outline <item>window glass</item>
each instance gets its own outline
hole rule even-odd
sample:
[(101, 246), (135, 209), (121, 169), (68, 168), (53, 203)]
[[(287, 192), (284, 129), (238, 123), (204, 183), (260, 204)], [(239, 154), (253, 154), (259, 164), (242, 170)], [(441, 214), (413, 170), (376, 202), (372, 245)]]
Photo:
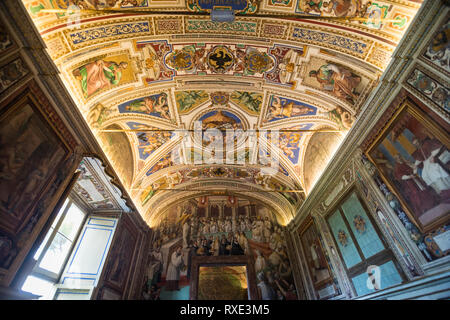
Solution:
[(72, 242), (65, 237), (59, 233), (57, 233), (54, 238), (51, 244), (45, 254), (39, 265), (39, 267), (47, 270), (54, 273), (59, 273), (63, 263), (69, 252)]
[[(51, 243), (40, 262), (39, 267), (48, 271), (58, 274), (60, 271), (69, 253), (72, 244), (82, 223), (84, 216), (83, 212), (75, 205), (71, 204), (64, 217), (62, 222), (59, 226), (54, 237), (53, 238)], [(59, 219), (55, 219), (54, 227), (58, 224), (55, 222)], [(52, 234), (53, 228), (51, 228), (49, 234)], [(59, 211), (63, 212), (64, 210)]]
[(52, 234), (53, 233), (56, 226), (67, 206), (69, 202), (69, 198), (68, 197), (59, 211), (51, 226), (44, 239), (34, 256), (34, 260), (38, 260), (41, 255), (43, 250)]
[(58, 231), (60, 233), (70, 240), (73, 241), (83, 220), (84, 216), (83, 212), (75, 205), (71, 205)]

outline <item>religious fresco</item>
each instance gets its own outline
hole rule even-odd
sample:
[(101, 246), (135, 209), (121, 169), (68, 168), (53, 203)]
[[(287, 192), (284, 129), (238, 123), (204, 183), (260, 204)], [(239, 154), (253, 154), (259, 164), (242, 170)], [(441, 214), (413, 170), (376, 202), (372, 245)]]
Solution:
[(325, 112), (319, 112), (319, 115), (322, 115), (335, 122), (341, 131), (342, 130), (349, 130), (352, 126), (355, 120), (355, 117), (353, 116), (346, 110), (342, 107), (338, 105), (335, 109)]
[(368, 6), (364, 16), (365, 17), (369, 18), (369, 20), (362, 23), (370, 27), (376, 29), (380, 29), (382, 26), (382, 21), (378, 20), (380, 19), (385, 19), (387, 16), (390, 10), (394, 6), (374, 2), (370, 2), (372, 3)]
[(68, 152), (67, 147), (63, 144), (55, 131), (44, 119), (40, 111), (32, 102), (22, 99), (14, 105), (10, 107), (9, 112), (2, 113), (0, 119), (0, 211), (3, 217), (1, 225), (5, 223), (14, 230), (25, 216), (29, 213), (53, 179), (55, 172), (66, 157)]
[[(293, 128), (295, 121), (307, 122), (313, 128), (322, 128), (326, 125), (346, 131), (350, 129), (368, 91), (367, 85), (379, 77), (403, 32), (420, 5), (411, 1), (390, 1), (391, 6), (385, 11), (385, 3), (374, 1), (322, 1), (318, 12), (311, 8), (309, 14), (340, 17), (352, 15), (393, 18), (396, 13), (399, 19), (380, 24), (358, 21), (330, 20), (325, 23), (313, 19), (309, 22), (283, 19), (281, 15), (304, 11), (306, 5), (314, 7), (315, 1), (269, 0), (261, 4), (246, 0), (244, 14), (255, 13), (258, 6), (261, 14), (280, 14), (280, 20), (259, 16), (237, 17), (232, 23), (213, 21), (207, 16), (194, 15), (206, 11), (202, 6), (213, 2), (203, 1), (114, 0), (110, 1), (78, 0), (22, 0), (45, 43), (69, 91), (106, 153), (119, 177), (137, 204), (145, 207), (147, 211), (140, 214), (150, 220), (152, 201), (171, 194), (163, 189), (203, 180), (231, 179), (227, 183), (244, 183), (246, 187), (275, 191), (275, 197), (289, 209), (300, 204), (305, 195), (301, 194), (306, 163), (315, 160), (312, 156), (302, 163), (308, 139), (299, 133), (286, 132), (281, 135), (280, 152), (284, 158), (273, 177), (262, 174), (260, 163), (247, 170), (216, 165), (207, 170), (200, 166), (191, 167), (194, 156), (213, 147), (212, 138), (207, 134), (195, 149), (183, 149), (183, 159), (192, 158), (187, 164), (175, 162), (169, 155), (175, 144), (172, 132), (179, 129), (193, 129), (193, 121), (201, 119), (203, 129), (229, 129)], [(67, 9), (71, 3), (83, 10), (89, 8), (124, 9), (121, 15), (104, 12), (81, 12), (80, 28), (73, 28), (72, 23), (78, 23), (77, 15), (62, 11), (45, 13), (45, 9)], [(241, 144), (230, 157), (248, 164), (260, 156), (254, 145), (247, 148)], [(5, 66), (5, 74), (29, 74), (16, 71), (11, 60), (11, 66)], [(175, 11), (169, 17), (151, 11)], [(217, 151), (210, 156), (212, 160), (219, 158)], [(4, 46), (11, 49), (7, 37)], [(151, 131), (168, 128), (174, 131)], [(312, 77), (314, 71), (322, 78)], [(140, 10), (137, 16), (133, 10)]]
[(317, 108), (302, 102), (287, 98), (275, 95), (270, 95), (266, 118), (263, 119), (263, 122), (270, 122), (280, 120), (287, 118), (303, 116), (315, 115), (317, 111)]
[[(139, 200), (141, 205), (145, 206), (146, 204), (156, 193), (168, 188), (172, 188), (177, 185), (183, 182), (183, 175), (178, 171), (173, 172), (169, 172), (164, 176), (154, 181), (146, 187), (141, 189), (144, 189), (139, 195)], [(166, 158), (161, 159), (158, 164), (154, 166), (150, 169), (148, 173), (152, 174), (151, 170), (154, 170), (158, 165), (162, 166), (165, 165), (169, 166), (172, 165), (171, 161)]]
[(443, 24), (433, 36), (431, 41), (425, 49), (422, 56), (433, 65), (442, 70), (446, 73), (450, 73), (450, 19), (446, 19)]
[(368, 151), (368, 157), (380, 171), (384, 179), (399, 197), (401, 202), (405, 205), (407, 212), (422, 232), (430, 230), (435, 224), (448, 222), (450, 206), (448, 200), (450, 193), (449, 157), (450, 140), (448, 133), (412, 104), (406, 102)]
[(127, 54), (121, 54), (121, 55), (102, 57), (98, 57), (76, 68), (71, 72), (77, 82), (84, 98), (87, 99), (91, 97), (95, 94), (110, 89), (114, 86), (129, 82), (134, 81), (134, 73), (131, 66), (131, 62)]
[(349, 68), (335, 63), (326, 61), (322, 59), (311, 59), (306, 72), (306, 76), (304, 82), (307, 85), (320, 89), (333, 95), (338, 98), (343, 100), (351, 104), (355, 104), (361, 92), (361, 87), (364, 87), (363, 78), (355, 73)]
[(233, 91), (230, 96), (230, 101), (236, 104), (251, 115), (258, 115), (261, 110), (262, 106), (263, 96), (261, 93), (256, 92), (238, 91)]
[[(146, 160), (153, 152), (164, 144), (171, 139), (175, 134), (171, 131), (166, 131), (153, 127), (143, 124), (135, 122), (127, 122), (128, 127), (135, 132), (138, 140), (138, 144), (139, 156), (141, 160)], [(144, 131), (138, 131), (142, 129)]]
[(427, 97), (429, 101), (435, 104), (444, 110), (450, 113), (450, 88), (442, 84), (446, 82), (442, 80), (436, 80), (437, 76), (429, 75), (420, 69), (414, 69), (409, 76), (406, 81), (410, 85), (416, 90)]
[(106, 188), (107, 188), (99, 179), (93, 172), (95, 172), (90, 164), (89, 165), (85, 159), (79, 164), (78, 170), (81, 172), (79, 177), (73, 188), (73, 192), (75, 192), (83, 201), (86, 204), (91, 208), (95, 209), (117, 209), (117, 205), (112, 201), (112, 197)]
[[(294, 205), (303, 200), (302, 196), (294, 192), (288, 192), (293, 188), (302, 190), (293, 179), (289, 177), (289, 173), (280, 165), (278, 168), (278, 173), (283, 175), (283, 177), (274, 178), (265, 173), (264, 168), (256, 167), (250, 167), (242, 168), (230, 165), (225, 165), (221, 166), (215, 165), (199, 165), (194, 168), (188, 168), (184, 167), (166, 171), (164, 175), (156, 179), (153, 179), (150, 183), (135, 185), (134, 188), (138, 188), (142, 190), (139, 194), (139, 202), (143, 207), (157, 192), (161, 192), (167, 188), (172, 188), (181, 184), (190, 183), (207, 180), (228, 179), (238, 180), (244, 183), (250, 183), (255, 184), (267, 190), (276, 191), (290, 203)], [(167, 168), (176, 165), (168, 154), (159, 161), (147, 171), (147, 177), (151, 177), (156, 172), (161, 169)], [(146, 188), (141, 186), (146, 184)]]
[(133, 263), (133, 258), (136, 248), (139, 244), (139, 235), (131, 219), (128, 215), (123, 214), (123, 215), (115, 233), (118, 236), (115, 236), (111, 246), (109, 255), (116, 258), (112, 259), (108, 259), (105, 264), (103, 281), (108, 286), (119, 292), (123, 292), (127, 284), (128, 276), (132, 271), (131, 267)]
[(154, 117), (161, 118), (167, 120), (171, 120), (171, 116), (169, 107), (168, 102), (168, 95), (164, 92), (162, 93), (156, 94), (141, 98), (126, 102), (118, 105), (118, 109), (120, 113), (136, 113), (149, 115)]
[(243, 128), (242, 121), (241, 119), (231, 112), (223, 110), (213, 111), (208, 112), (201, 116), (198, 120), (202, 122), (202, 129), (205, 130), (213, 128), (220, 130), (229, 129), (233, 129), (235, 130)]
[(177, 76), (192, 74), (204, 75), (217, 74), (239, 75), (260, 77), (273, 68), (274, 64), (273, 58), (268, 55), (267, 48), (261, 47), (254, 47), (246, 45), (219, 45), (212, 43), (204, 44), (180, 45), (173, 45), (173, 50), (165, 59), (167, 66), (176, 71)]
[(289, 128), (286, 129), (291, 131), (295, 130), (299, 130), (298, 132), (280, 132), (279, 136), (280, 136), (279, 144), (278, 146), (293, 164), (297, 164), (299, 159), (300, 146), (300, 142), (303, 134), (301, 130), (308, 130), (312, 128), (315, 124), (305, 124)]
[[(251, 150), (250, 148), (246, 148), (244, 144), (242, 144), (233, 150), (227, 149), (227, 148), (220, 150), (220, 148), (216, 148), (216, 151), (222, 151), (222, 163), (233, 164), (250, 164)], [(207, 156), (212, 158), (209, 160), (213, 160), (216, 162), (210, 161), (216, 164), (220, 163), (219, 152), (215, 153), (211, 148), (206, 149), (203, 151), (198, 148), (189, 148), (186, 157), (186, 162), (189, 164), (193, 164), (197, 160), (203, 159)]]
[[(232, 203), (224, 199), (219, 201), (214, 196), (202, 201), (193, 199), (167, 209), (155, 229), (146, 276), (146, 287), (154, 285), (156, 290), (160, 290), (160, 299), (189, 299), (189, 290), (191, 274), (191, 262), (193, 256), (221, 256), (248, 255), (252, 257), (256, 274), (256, 283), (259, 288), (260, 298), (266, 300), (293, 300), (297, 298), (290, 262), (288, 257), (286, 244), (283, 234), (283, 227), (278, 224), (271, 212), (267, 207), (237, 198)], [(206, 299), (212, 298), (209, 294), (202, 296)], [(219, 295), (227, 294), (223, 290)], [(242, 283), (241, 288), (247, 287)]]
[(183, 114), (188, 113), (209, 99), (209, 96), (207, 92), (203, 90), (194, 90), (190, 91), (175, 91), (175, 98), (179, 114)]
[[(202, 145), (206, 147), (210, 146), (216, 146), (220, 149), (223, 149), (223, 146), (228, 146), (230, 145), (227, 139), (231, 137), (226, 135), (226, 130), (237, 130), (244, 129), (244, 127), (241, 119), (233, 113), (228, 111), (221, 110), (207, 112), (196, 120), (201, 122), (203, 132)], [(221, 144), (216, 145), (216, 131), (207, 132), (208, 129), (216, 129), (221, 131), (223, 139)], [(239, 133), (235, 133), (230, 139), (234, 139)], [(194, 137), (195, 140), (195, 134)]]
[(149, 176), (154, 173), (160, 170), (168, 167), (173, 165), (174, 164), (171, 158), (171, 154), (170, 153), (168, 154), (162, 158), (154, 165), (147, 171), (146, 175)]
[(312, 219), (306, 219), (305, 224), (298, 231), (306, 261), (308, 269), (314, 288), (315, 294), (318, 299), (322, 299), (329, 298), (336, 295), (340, 292), (338, 285), (335, 282), (330, 264), (330, 262), (323, 245), (323, 240)]
[(367, 13), (372, 3), (371, 1), (367, 0), (350, 0), (346, 1), (334, 0), (327, 1), (319, 0), (297, 0), (296, 12), (323, 16), (340, 17), (364, 17)]
[(92, 127), (90, 128), (97, 128), (101, 127), (103, 123), (109, 115), (113, 112), (112, 110), (107, 108), (103, 105), (99, 103), (95, 105), (88, 111), (88, 112), (85, 118), (86, 118), (87, 123)]

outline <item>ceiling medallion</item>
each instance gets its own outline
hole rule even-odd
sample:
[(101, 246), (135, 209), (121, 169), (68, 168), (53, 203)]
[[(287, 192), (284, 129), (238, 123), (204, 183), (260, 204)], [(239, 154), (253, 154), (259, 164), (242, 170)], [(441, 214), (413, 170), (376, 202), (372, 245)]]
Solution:
[(166, 63), (172, 68), (178, 71), (191, 71), (194, 67), (194, 58), (192, 52), (183, 48), (182, 50), (177, 50), (168, 56)]
[(262, 73), (266, 72), (271, 69), (274, 65), (272, 60), (266, 53), (260, 52), (256, 50), (252, 50), (246, 54), (245, 59), (245, 64), (248, 71), (252, 73)]
[(235, 60), (233, 54), (230, 49), (224, 46), (214, 46), (207, 57), (207, 62), (212, 71), (218, 73), (226, 73), (234, 64)]
[(229, 93), (220, 91), (216, 91), (218, 92), (214, 92), (210, 93), (210, 98), (212, 103), (215, 104), (222, 105), (226, 105), (229, 101), (230, 96)]

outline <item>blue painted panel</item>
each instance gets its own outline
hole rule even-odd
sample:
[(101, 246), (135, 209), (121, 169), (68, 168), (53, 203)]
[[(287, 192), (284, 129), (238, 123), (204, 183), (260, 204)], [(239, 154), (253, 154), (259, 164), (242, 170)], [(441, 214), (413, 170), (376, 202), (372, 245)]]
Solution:
[[(393, 286), (402, 283), (402, 279), (395, 266), (392, 260), (387, 262), (379, 267), (379, 280), (380, 290), (382, 290)], [(359, 296), (375, 292), (375, 289), (369, 289), (367, 285), (368, 276), (369, 275), (365, 272), (351, 279), (353, 283), (358, 296)]]
[(336, 211), (328, 220), (330, 226), (334, 237), (337, 243), (342, 256), (347, 267), (350, 268), (355, 265), (362, 261), (360, 256), (352, 239), (341, 215), (339, 211)]
[(362, 251), (364, 256), (366, 259), (383, 250), (384, 250), (384, 246), (381, 241), (366, 213), (355, 193), (353, 193), (342, 205), (342, 209), (354, 235), (358, 244)]

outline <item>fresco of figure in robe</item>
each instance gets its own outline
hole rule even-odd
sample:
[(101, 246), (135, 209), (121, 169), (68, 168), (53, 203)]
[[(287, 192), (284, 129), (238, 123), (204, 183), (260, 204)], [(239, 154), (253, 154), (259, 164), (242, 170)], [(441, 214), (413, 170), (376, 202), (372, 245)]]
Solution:
[(348, 69), (344, 67), (331, 63), (323, 64), (318, 70), (313, 70), (309, 72), (309, 76), (315, 78), (319, 82), (321, 89), (332, 92), (336, 96), (346, 100), (354, 104), (360, 94), (355, 91), (361, 81), (361, 77), (355, 74)]
[(128, 68), (128, 63), (124, 61), (117, 63), (113, 61), (106, 61), (100, 59), (82, 66), (74, 70), (73, 73), (76, 79), (80, 81), (82, 91), (85, 98), (89, 97), (100, 90), (109, 88), (113, 85), (117, 85), (122, 78), (122, 72)]

